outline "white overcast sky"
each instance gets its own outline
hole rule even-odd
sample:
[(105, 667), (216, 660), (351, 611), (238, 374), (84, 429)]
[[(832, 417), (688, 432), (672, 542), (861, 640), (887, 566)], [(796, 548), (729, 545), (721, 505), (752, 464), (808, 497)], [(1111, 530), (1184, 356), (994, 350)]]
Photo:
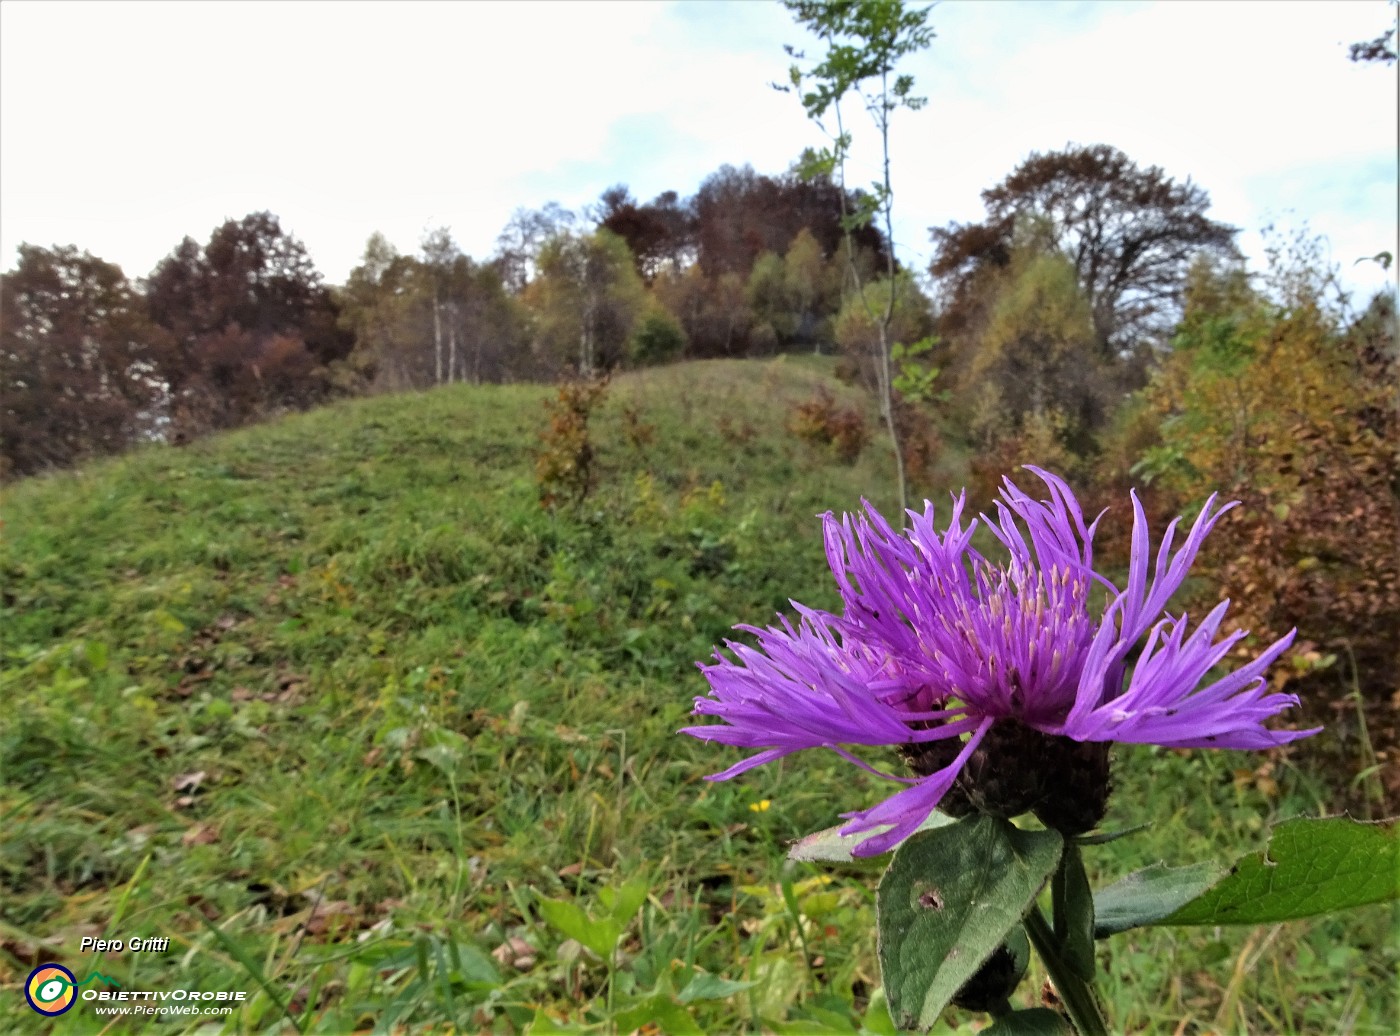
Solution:
[[(484, 259), (516, 206), (587, 205), (611, 184), (626, 183), (642, 201), (670, 188), (686, 196), (724, 162), (777, 174), (819, 137), (794, 100), (767, 86), (786, 75), (782, 44), (805, 42), (782, 7), (764, 0), (451, 3), (63, 3), (5, 0), (0, 11), (0, 266), (13, 267), (19, 243), (78, 245), (142, 277), (187, 234), (203, 242), (223, 219), (268, 208), (302, 241), (329, 282), (342, 282), (375, 229), (412, 252), (428, 226), (448, 224), (465, 252)], [(906, 62), (929, 106), (897, 117), (892, 134), (900, 258), (923, 267), (929, 255), (927, 227), (980, 216), (980, 196), (1032, 151), (1103, 142), (1209, 191), (1215, 217), (1243, 228), (1246, 253), (1260, 257), (1259, 228), (1270, 222), (1322, 232), (1353, 290), (1363, 294), (1393, 277), (1356, 258), (1397, 249), (1397, 83), (1395, 67), (1349, 63), (1347, 45), (1377, 36), (1395, 17), (1386, 0), (1087, 2), (945, 0), (931, 15), (938, 37), (928, 51)], [(855, 121), (856, 154), (870, 160), (876, 143), (866, 123)]]

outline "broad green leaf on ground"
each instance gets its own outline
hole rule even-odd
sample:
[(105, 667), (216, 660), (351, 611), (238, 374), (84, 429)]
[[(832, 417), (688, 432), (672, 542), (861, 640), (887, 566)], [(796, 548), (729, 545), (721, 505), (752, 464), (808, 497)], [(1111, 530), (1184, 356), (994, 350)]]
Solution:
[(1048, 1008), (1035, 1008), (1011, 1012), (997, 1019), (994, 1024), (982, 1031), (982, 1036), (1073, 1036), (1074, 1031), (1067, 1021), (1058, 1013)]
[(752, 987), (756, 983), (749, 981), (734, 981), (706, 972), (697, 972), (676, 997), (680, 1003), (687, 1004), (698, 1001), (713, 1000), (721, 1000)]
[(599, 901), (608, 910), (608, 915), (621, 926), (626, 926), (633, 918), (644, 903), (649, 892), (649, 883), (645, 880), (631, 880), (617, 890), (607, 887), (598, 890)]
[(689, 1014), (672, 997), (660, 991), (633, 1004), (625, 1006), (618, 1010), (613, 1019), (618, 1031), (633, 1032), (656, 1025), (661, 1031), (678, 1036), (703, 1036), (703, 1031)]
[(1055, 831), (1023, 831), (1005, 821), (979, 814), (947, 826), (913, 835), (898, 848), (876, 894), (880, 965), (892, 1018), (901, 1029), (929, 1029), (950, 1000), (1016, 926), (1056, 868), (1063, 848), (1063, 838)]
[[(838, 825), (802, 837), (793, 843), (787, 856), (791, 860), (801, 862), (852, 862), (855, 858), (853, 854), (854, 847), (873, 833), (877, 834), (889, 828), (885, 827), (855, 835), (843, 835), (839, 832), (844, 825)], [(954, 817), (935, 811), (916, 829), (915, 834), (956, 823)]]
[(1111, 885), (1099, 890), (1094, 896), (1094, 935), (1099, 939), (1138, 927), (1157, 923), (1204, 892), (1223, 875), (1223, 868), (1211, 862), (1179, 868), (1169, 868), (1160, 862), (1127, 875)]
[(552, 900), (541, 897), (538, 906), (541, 914), (547, 923), (566, 936), (575, 940), (602, 958), (607, 959), (612, 953), (622, 932), (622, 926), (610, 918), (593, 921), (578, 904), (565, 900)]
[(1158, 923), (1188, 925), (1255, 924), (1303, 918), (1400, 898), (1400, 829), (1395, 818), (1373, 823), (1337, 817), (1320, 819), (1301, 818), (1278, 824), (1266, 849), (1241, 859), (1220, 882)]

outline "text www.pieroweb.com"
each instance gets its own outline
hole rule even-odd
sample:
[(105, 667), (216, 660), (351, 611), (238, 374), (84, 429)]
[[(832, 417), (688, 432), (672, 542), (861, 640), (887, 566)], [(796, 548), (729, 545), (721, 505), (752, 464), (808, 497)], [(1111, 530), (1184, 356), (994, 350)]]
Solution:
[(81, 998), (90, 1001), (95, 1014), (119, 1016), (126, 1015), (149, 1016), (226, 1016), (233, 1013), (233, 1004), (245, 1000), (248, 993), (231, 991), (201, 992), (184, 990), (166, 991), (104, 991), (88, 990)]

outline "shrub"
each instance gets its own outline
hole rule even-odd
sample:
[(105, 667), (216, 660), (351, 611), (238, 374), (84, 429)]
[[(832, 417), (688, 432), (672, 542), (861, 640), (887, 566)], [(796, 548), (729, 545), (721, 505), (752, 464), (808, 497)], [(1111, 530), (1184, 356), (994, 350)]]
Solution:
[(645, 316), (634, 333), (630, 345), (630, 354), (634, 363), (644, 366), (661, 364), (674, 359), (682, 354), (687, 343), (685, 333), (677, 321), (668, 312), (656, 307)]
[(607, 374), (587, 379), (568, 381), (560, 385), (556, 397), (544, 401), (550, 420), (540, 436), (541, 447), (536, 459), (536, 476), (542, 507), (553, 508), (561, 499), (576, 505), (586, 498), (592, 487), (592, 464), (595, 454), (588, 427), (592, 413), (605, 397), (609, 379)]
[(863, 416), (855, 409), (838, 407), (834, 398), (825, 387), (819, 386), (810, 399), (795, 406), (790, 413), (787, 425), (789, 431), (798, 438), (817, 446), (830, 447), (845, 463), (854, 463), (870, 438)]

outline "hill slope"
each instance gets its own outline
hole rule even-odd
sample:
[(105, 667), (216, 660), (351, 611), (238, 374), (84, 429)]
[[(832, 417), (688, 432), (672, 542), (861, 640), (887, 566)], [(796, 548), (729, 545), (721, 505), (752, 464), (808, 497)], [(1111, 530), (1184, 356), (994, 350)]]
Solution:
[[(738, 622), (764, 623), (791, 598), (834, 606), (815, 514), (854, 507), (863, 493), (888, 508), (889, 469), (878, 444), (850, 466), (784, 432), (789, 409), (821, 384), (845, 405), (867, 407), (860, 394), (831, 380), (828, 360), (687, 364), (620, 379), (597, 418), (599, 486), (578, 510), (543, 511), (532, 474), (544, 388), (457, 386), (422, 395), (360, 400), (176, 449), (161, 448), (10, 488), (5, 509), (4, 646), (0, 876), (0, 1028), (32, 1020), (16, 991), (35, 960), (113, 975), (128, 989), (234, 989), (249, 993), (228, 1031), (266, 1028), (286, 1016), (316, 1031), (444, 1025), (512, 1032), (550, 1017), (629, 1031), (650, 1022), (664, 1030), (887, 1025), (877, 1001), (870, 900), (875, 865), (838, 872), (783, 867), (786, 842), (876, 798), (876, 779), (818, 755), (715, 785), (700, 780), (737, 757), (674, 734), (704, 686), (693, 666)], [(1334, 1018), (1332, 980), (1387, 966), (1384, 953), (1367, 960), (1355, 934), (1384, 926), (1381, 914), (1353, 926), (1348, 946), (1321, 924), (1252, 957), (1251, 1020), (1287, 1009), (1300, 1029)], [(1230, 1009), (1240, 990), (1181, 984), (1155, 960), (1171, 951), (1186, 974), (1208, 959), (1253, 952), (1245, 939), (1148, 934), (1122, 952), (1136, 962), (1118, 1021), (1143, 1025)], [(1192, 800), (1178, 810), (1207, 852), (1258, 827), (1260, 815), (1302, 808), (1239, 782), (1228, 807)], [(1229, 784), (1231, 756), (1138, 753), (1121, 780), (1141, 794), (1155, 780)], [(612, 901), (624, 936), (617, 977), (579, 943), (570, 910), (606, 915)], [(169, 937), (168, 953), (79, 952), (81, 937)], [(1189, 859), (1171, 831), (1133, 852)], [(93, 1032), (106, 1021), (82, 1004), (64, 1026)], [(1384, 1018), (1392, 1003), (1360, 1004), (1361, 1018)], [(1308, 980), (1318, 1002), (1294, 1002)]]

